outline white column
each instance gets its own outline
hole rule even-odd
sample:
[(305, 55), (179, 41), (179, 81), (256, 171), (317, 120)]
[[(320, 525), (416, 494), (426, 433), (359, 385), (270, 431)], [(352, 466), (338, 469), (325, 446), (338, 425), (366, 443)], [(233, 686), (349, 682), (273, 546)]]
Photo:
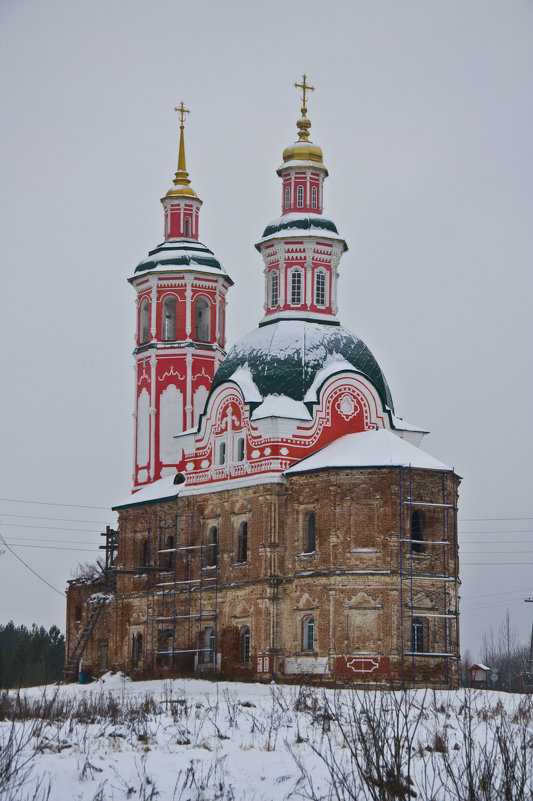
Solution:
[(137, 458), (137, 408), (138, 396), (137, 392), (138, 382), (138, 370), (139, 360), (137, 359), (133, 365), (134, 377), (134, 400), (132, 416), (134, 421), (133, 442), (133, 466), (132, 481), (134, 485), (136, 480)]
[(150, 357), (151, 375), (150, 400), (150, 474), (151, 481), (154, 479), (155, 469), (155, 439), (156, 417), (156, 367), (157, 361), (155, 356)]
[(284, 247), (280, 244), (276, 249), (277, 259), (278, 257), (279, 273), (279, 303), (281, 310), (285, 304), (286, 292), (286, 275), (284, 257)]
[(185, 324), (186, 332), (186, 339), (189, 340), (191, 339), (191, 330), (192, 332), (191, 323), (191, 309), (192, 287), (192, 278), (189, 273), (185, 275), (186, 289), (186, 312), (185, 310), (186, 318)]
[(185, 407), (186, 417), (186, 430), (192, 429), (192, 413), (193, 409), (192, 398), (192, 366), (193, 362), (192, 355), (189, 351), (186, 355), (186, 403)]
[(157, 311), (157, 281), (154, 277), (150, 277), (151, 293), (151, 338), (155, 339), (156, 335)]

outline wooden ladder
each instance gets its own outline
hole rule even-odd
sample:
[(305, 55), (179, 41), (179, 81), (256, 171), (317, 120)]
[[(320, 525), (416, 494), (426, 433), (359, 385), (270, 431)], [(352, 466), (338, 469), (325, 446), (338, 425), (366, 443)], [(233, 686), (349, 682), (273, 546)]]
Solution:
[(107, 602), (107, 597), (99, 599), (93, 606), (86, 624), (79, 635), (73, 650), (70, 655), (63, 669), (61, 683), (66, 683), (73, 680), (76, 674), (77, 665), (86, 648), (87, 644), (102, 611)]

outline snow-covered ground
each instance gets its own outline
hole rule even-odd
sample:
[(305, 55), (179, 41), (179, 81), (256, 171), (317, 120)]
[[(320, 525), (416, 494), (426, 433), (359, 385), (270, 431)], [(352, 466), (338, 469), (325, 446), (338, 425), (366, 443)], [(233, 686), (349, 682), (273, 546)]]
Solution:
[[(165, 801), (281, 801), (285, 799), (389, 799), (414, 797), (434, 800), (512, 798), (532, 798), (533, 707), (530, 697), (491, 692), (472, 691), (352, 692), (286, 686), (183, 680), (132, 682), (123, 676), (109, 674), (93, 684), (31, 689), (0, 694), (0, 799), (14, 801), (46, 799), (53, 801), (110, 801), (159, 799)], [(7, 775), (11, 756), (11, 779)]]

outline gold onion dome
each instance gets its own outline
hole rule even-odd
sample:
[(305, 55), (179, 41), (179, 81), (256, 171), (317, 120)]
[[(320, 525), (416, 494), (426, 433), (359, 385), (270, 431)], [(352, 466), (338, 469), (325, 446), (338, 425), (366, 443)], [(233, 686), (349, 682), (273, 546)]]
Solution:
[(323, 170), (327, 176), (327, 170), (323, 163), (323, 153), (321, 148), (311, 142), (309, 138), (310, 134), (311, 122), (307, 116), (306, 98), (306, 94), (309, 90), (314, 91), (314, 87), (307, 84), (307, 77), (304, 73), (301, 85), (295, 82), (295, 86), (302, 89), (302, 98), (303, 104), (301, 110), (302, 117), (297, 121), (298, 135), (298, 140), (283, 150), (283, 164), (278, 170), (278, 174), (286, 167), (293, 166), (291, 162), (307, 163), (311, 162), (316, 169)]
[(184, 115), (190, 111), (185, 107), (182, 101), (180, 106), (173, 109), (180, 114), (180, 132), (179, 153), (177, 170), (173, 182), (174, 186), (169, 189), (165, 197), (183, 196), (187, 196), (199, 199), (197, 194), (190, 185), (189, 175), (186, 168), (184, 137)]

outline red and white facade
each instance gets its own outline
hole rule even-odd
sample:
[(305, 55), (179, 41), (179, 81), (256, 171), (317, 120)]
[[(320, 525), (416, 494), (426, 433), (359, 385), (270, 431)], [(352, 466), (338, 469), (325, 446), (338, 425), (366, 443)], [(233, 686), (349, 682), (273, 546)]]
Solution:
[(226, 292), (232, 281), (208, 249), (199, 242), (199, 213), (202, 202), (190, 187), (185, 162), (182, 126), (180, 144), (180, 159), (173, 187), (161, 201), (164, 208), (164, 241), (139, 265), (130, 281), (136, 292), (136, 347), (134, 353), (135, 388), (134, 407), (134, 463), (133, 482), (134, 490), (175, 472), (178, 466), (176, 435), (197, 425), (200, 414), (203, 410), (215, 372), (225, 354)]

